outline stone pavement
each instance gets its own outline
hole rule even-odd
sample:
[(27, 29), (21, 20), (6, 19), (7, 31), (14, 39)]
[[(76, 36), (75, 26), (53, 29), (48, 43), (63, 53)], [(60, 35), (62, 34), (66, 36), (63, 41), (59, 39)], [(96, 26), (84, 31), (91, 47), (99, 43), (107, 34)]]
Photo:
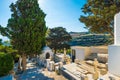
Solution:
[(66, 78), (61, 75), (57, 75), (56, 72), (51, 72), (46, 69), (43, 71), (42, 72), (44, 75), (54, 79), (55, 80), (68, 80)]
[(27, 64), (27, 70), (21, 74), (17, 75), (17, 76), (16, 80), (68, 80), (66, 79), (61, 75), (57, 75), (55, 72), (51, 72), (46, 69), (45, 69), (41, 67), (35, 65), (37, 64), (30, 62)]

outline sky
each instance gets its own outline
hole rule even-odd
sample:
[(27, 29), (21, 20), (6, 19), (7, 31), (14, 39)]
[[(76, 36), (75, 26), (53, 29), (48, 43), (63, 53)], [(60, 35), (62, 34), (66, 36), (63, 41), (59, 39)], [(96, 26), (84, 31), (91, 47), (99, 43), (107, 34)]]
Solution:
[[(80, 15), (84, 15), (81, 10), (82, 6), (86, 3), (87, 0), (39, 0), (38, 3), (39, 1), (39, 5), (40, 7), (46, 15), (45, 22), (46, 20), (46, 26), (49, 28), (58, 27), (60, 26), (66, 28), (67, 31), (69, 32), (73, 31), (71, 32), (81, 32), (88, 31), (84, 28), (85, 26), (85, 25), (79, 21)], [(4, 28), (7, 24), (8, 20), (11, 16), (11, 12), (9, 6), (13, 1), (15, 4), (16, 0), (1, 0), (0, 3), (0, 25), (4, 26)], [(0, 36), (0, 38), (4, 39), (2, 40), (7, 40), (7, 38), (2, 36)]]

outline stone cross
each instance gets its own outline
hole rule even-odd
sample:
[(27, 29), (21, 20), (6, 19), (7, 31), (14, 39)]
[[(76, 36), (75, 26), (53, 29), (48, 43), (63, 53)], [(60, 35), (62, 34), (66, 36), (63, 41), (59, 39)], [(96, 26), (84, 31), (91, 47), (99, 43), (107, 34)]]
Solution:
[(114, 44), (116, 45), (120, 45), (120, 12), (116, 14), (114, 18)]
[(95, 73), (93, 75), (93, 79), (96, 80), (98, 79), (99, 75), (97, 67), (98, 66), (98, 62), (96, 58), (94, 60), (94, 69)]

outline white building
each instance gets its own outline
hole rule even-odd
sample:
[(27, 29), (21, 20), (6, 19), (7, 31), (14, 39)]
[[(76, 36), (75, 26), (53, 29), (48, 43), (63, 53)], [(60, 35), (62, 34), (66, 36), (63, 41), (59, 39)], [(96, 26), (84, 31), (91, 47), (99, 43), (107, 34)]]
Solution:
[(90, 53), (90, 47), (83, 47), (77, 46), (73, 46), (71, 47), (72, 53), (72, 61), (74, 62), (75, 59), (82, 60), (84, 60), (86, 56), (88, 56)]
[(76, 46), (72, 46), (71, 48), (72, 52), (71, 56), (72, 54), (72, 60), (74, 63), (74, 59), (83, 60), (88, 56), (93, 53), (102, 54), (108, 54), (108, 47), (106, 46), (96, 46), (88, 47)]
[(51, 49), (47, 46), (45, 46), (42, 50), (42, 54), (39, 56), (42, 56), (42, 58), (47, 59), (49, 59), (53, 57), (53, 54), (52, 49)]
[(47, 66), (47, 62), (45, 61), (49, 61), (53, 58), (53, 54), (52, 49), (51, 49), (47, 46), (45, 46), (42, 50), (42, 54), (40, 54), (38, 60), (37, 61), (39, 65), (42, 65)]

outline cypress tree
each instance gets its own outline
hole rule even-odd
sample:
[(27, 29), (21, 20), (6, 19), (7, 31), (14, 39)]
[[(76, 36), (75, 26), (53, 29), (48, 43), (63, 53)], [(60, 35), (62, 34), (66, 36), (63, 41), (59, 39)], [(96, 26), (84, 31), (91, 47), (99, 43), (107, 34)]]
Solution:
[(45, 18), (46, 14), (39, 8), (38, 0), (17, 0), (15, 4), (13, 3), (10, 5), (11, 11), (12, 12), (11, 17), (8, 21), (7, 30), (9, 31), (7, 31), (9, 35), (9, 37), (11, 40), (11, 42), (14, 48), (18, 50), (21, 55), (23, 55), (23, 70), (25, 70), (26, 59), (26, 55), (36, 54), (40, 54), (41, 53), (41, 49), (45, 44), (45, 36), (47, 28), (45, 24)]

